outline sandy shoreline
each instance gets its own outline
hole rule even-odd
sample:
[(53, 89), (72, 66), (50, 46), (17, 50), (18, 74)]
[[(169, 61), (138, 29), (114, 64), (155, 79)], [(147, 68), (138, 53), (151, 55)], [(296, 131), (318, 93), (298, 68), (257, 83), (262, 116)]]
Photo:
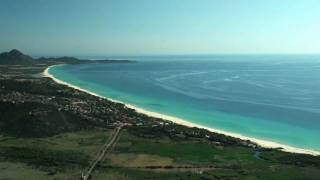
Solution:
[(207, 127), (193, 123), (189, 122), (186, 120), (166, 115), (165, 115), (155, 112), (148, 111), (138, 107), (119, 101), (106, 97), (97, 94), (81, 88), (58, 79), (49, 73), (49, 68), (56, 66), (60, 66), (58, 65), (52, 65), (54, 66), (50, 66), (44, 70), (43, 75), (43, 76), (51, 78), (51, 79), (57, 83), (62, 84), (67, 86), (87, 93), (95, 96), (109, 100), (115, 102), (124, 104), (129, 108), (131, 108), (135, 110), (140, 113), (146, 114), (146, 115), (171, 121), (175, 123), (190, 127), (194, 127), (206, 129), (210, 131), (227, 135), (232, 137), (239, 138), (243, 140), (249, 140), (261, 146), (268, 148), (282, 148), (282, 150), (288, 152), (299, 153), (315, 155), (320, 155), (319, 151), (304, 149), (281, 144), (276, 142), (268, 141), (244, 136), (244, 135), (239, 134), (216, 129)]

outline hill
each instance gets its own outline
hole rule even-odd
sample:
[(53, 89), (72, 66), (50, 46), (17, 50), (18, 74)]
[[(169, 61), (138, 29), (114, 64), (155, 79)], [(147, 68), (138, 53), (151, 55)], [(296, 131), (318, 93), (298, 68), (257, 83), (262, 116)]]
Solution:
[(50, 64), (61, 64), (59, 63), (66, 64), (72, 64), (93, 63), (127, 63), (132, 62), (134, 61), (124, 60), (90, 60), (80, 59), (73, 57), (66, 57), (68, 56), (60, 57), (43, 57), (36, 59), (34, 59), (30, 56), (24, 54), (18, 50), (14, 49), (9, 52), (5, 52), (0, 54), (0, 65), (30, 65), (43, 63)]
[(19, 51), (15, 49), (14, 49), (9, 52), (5, 52), (0, 54), (0, 64), (7, 65), (30, 65), (35, 63), (34, 59), (31, 57), (22, 53)]
[(135, 61), (125, 60), (92, 60), (80, 59), (73, 57), (63, 56), (65, 57), (50, 57), (48, 58), (42, 57), (36, 60), (39, 62), (54, 63), (75, 64), (80, 64), (87, 63), (85, 64), (92, 63), (128, 63), (133, 62)]

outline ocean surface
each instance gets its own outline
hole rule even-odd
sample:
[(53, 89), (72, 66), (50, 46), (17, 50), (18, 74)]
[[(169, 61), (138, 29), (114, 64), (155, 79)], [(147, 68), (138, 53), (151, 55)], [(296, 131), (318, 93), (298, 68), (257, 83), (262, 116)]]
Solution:
[(61, 80), (106, 97), (121, 101), (147, 110), (184, 119), (191, 122), (211, 128), (237, 133), (246, 136), (276, 142), (295, 147), (320, 151), (320, 56), (312, 55), (210, 55), (206, 56), (169, 56), (117, 57), (121, 59), (137, 60), (137, 63), (117, 64), (89, 64), (57, 66), (50, 69), (49, 73)]

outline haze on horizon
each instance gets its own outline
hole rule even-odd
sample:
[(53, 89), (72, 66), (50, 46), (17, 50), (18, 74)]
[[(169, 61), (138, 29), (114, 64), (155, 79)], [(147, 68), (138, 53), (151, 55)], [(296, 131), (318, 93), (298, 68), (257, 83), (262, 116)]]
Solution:
[(133, 55), (168, 54), (245, 54), (252, 53), (257, 54), (280, 53), (320, 53), (320, 1), (316, 0), (268, 0), (260, 1), (240, 0), (236, 1), (230, 0), (163, 0), (159, 1), (139, 0), (94, 0), (90, 1), (82, 0), (54, 1), (38, 0), (1, 0), (0, 7), (0, 52), (15, 48), (32, 55)]

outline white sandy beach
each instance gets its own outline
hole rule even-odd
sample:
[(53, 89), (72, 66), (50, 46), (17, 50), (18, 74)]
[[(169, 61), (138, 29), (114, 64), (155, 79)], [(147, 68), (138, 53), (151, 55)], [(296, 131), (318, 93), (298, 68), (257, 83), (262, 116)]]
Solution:
[(319, 151), (312, 150), (293, 147), (291, 146), (285, 145), (275, 142), (258, 139), (244, 136), (244, 135), (239, 134), (216, 129), (207, 127), (193, 123), (189, 122), (186, 120), (166, 115), (155, 112), (148, 111), (138, 107), (119, 101), (99, 95), (95, 93), (89, 91), (63, 81), (56, 78), (51, 74), (49, 73), (49, 69), (54, 66), (60, 66), (58, 65), (55, 65), (47, 67), (43, 73), (43, 76), (48, 77), (55, 81), (57, 83), (62, 84), (67, 86), (87, 93), (95, 96), (109, 100), (115, 102), (124, 104), (129, 108), (131, 108), (135, 110), (140, 113), (146, 114), (146, 115), (171, 121), (178, 124), (184, 125), (190, 127), (194, 127), (206, 129), (210, 131), (227, 135), (232, 137), (239, 138), (243, 140), (249, 140), (263, 147), (270, 148), (282, 148), (282, 150), (288, 152), (299, 153), (315, 155), (320, 155)]

